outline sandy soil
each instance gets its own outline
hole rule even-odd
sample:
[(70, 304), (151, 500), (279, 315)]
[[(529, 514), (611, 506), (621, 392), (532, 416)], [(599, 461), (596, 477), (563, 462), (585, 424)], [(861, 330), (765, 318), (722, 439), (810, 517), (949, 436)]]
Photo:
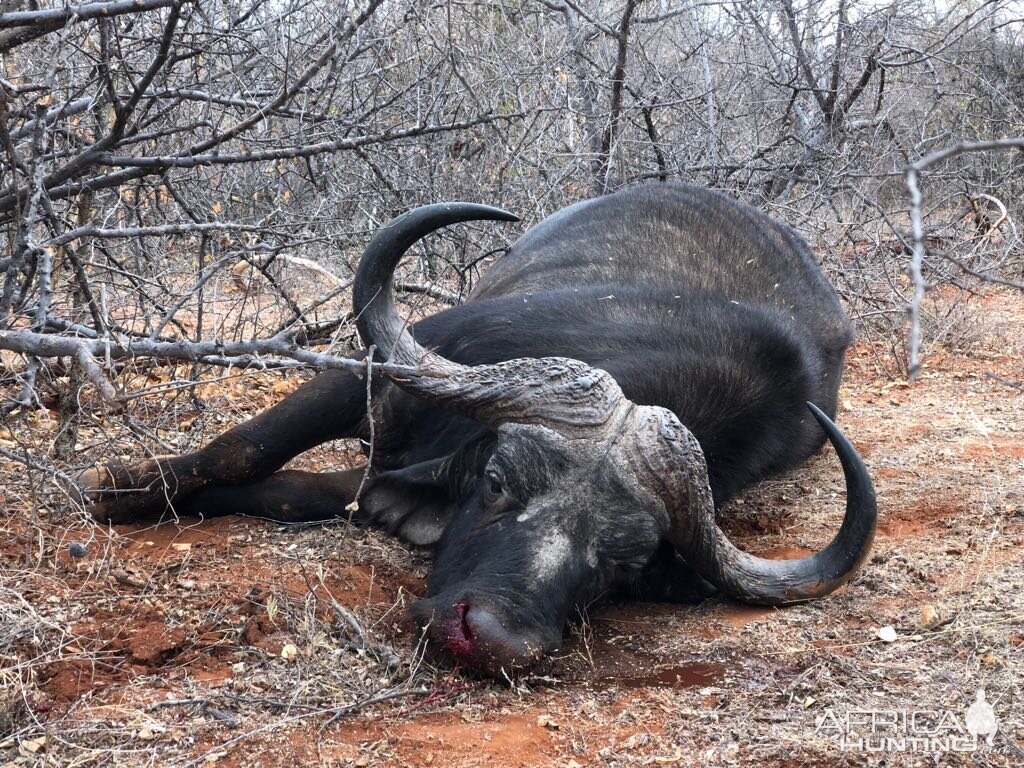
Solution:
[[(912, 386), (885, 377), (886, 343), (863, 340), (850, 354), (839, 421), (863, 453), (877, 483), (882, 520), (872, 558), (853, 582), (825, 600), (780, 611), (712, 602), (697, 607), (645, 604), (596, 605), (570, 629), (564, 652), (513, 686), (480, 680), (420, 662), (402, 607), (422, 591), (429, 560), (376, 533), (338, 526), (292, 529), (249, 519), (192, 520), (106, 529), (95, 526), (42, 476), (11, 464), (2, 468), (0, 563), (0, 764), (294, 766), (298, 765), (493, 766), (742, 765), (1024, 765), (1024, 595), (1024, 300), (1011, 294), (993, 293), (976, 300), (969, 345), (932, 348), (922, 378)], [(834, 455), (823, 453), (792, 475), (766, 482), (725, 511), (726, 528), (746, 549), (778, 557), (797, 556), (826, 542), (842, 516), (842, 475)], [(972, 752), (843, 751), (829, 720), (868, 710), (950, 712), (959, 723), (981, 687), (999, 720), (994, 744)], [(276, 375), (220, 381), (206, 392), (219, 416), (181, 406), (149, 435), (175, 451), (190, 447), (284, 394), (300, 377)], [(121, 418), (100, 418), (82, 434), (81, 461), (102, 458), (98, 446), (126, 434), (125, 452), (136, 456), (129, 434), (155, 407)], [(347, 461), (348, 448), (335, 446), (313, 452), (302, 464), (325, 467)], [(35, 413), (23, 428), (52, 440), (54, 419)], [(29, 439), (8, 430), (0, 439), (11, 447)], [(84, 556), (72, 557), (71, 544), (85, 546)]]

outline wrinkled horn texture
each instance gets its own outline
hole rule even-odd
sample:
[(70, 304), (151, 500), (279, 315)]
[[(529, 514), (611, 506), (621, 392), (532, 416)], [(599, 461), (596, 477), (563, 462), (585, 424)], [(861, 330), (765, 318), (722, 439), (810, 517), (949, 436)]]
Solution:
[(636, 437), (637, 457), (643, 461), (638, 468), (644, 483), (662, 499), (673, 522), (666, 536), (681, 556), (705, 578), (731, 597), (746, 602), (768, 605), (782, 605), (814, 599), (834, 591), (856, 573), (868, 552), (873, 539), (876, 515), (873, 492), (868, 492), (863, 485), (864, 471), (850, 445), (826, 416), (812, 406), (816, 419), (829, 421), (822, 424), (839, 453), (847, 479), (847, 509), (841, 529), (826, 548), (808, 557), (796, 560), (774, 560), (753, 556), (737, 548), (718, 526), (703, 453), (696, 439), (671, 412), (660, 408), (646, 407), (641, 409)]
[[(407, 391), (491, 426), (512, 422), (544, 425), (568, 437), (582, 437), (598, 432), (607, 432), (617, 413), (630, 406), (617, 383), (610, 375), (577, 360), (562, 358), (519, 359), (490, 365), (470, 367), (456, 366), (432, 353), (423, 358), (421, 369), (425, 375), (392, 379)], [(443, 367), (436, 364), (443, 360)]]

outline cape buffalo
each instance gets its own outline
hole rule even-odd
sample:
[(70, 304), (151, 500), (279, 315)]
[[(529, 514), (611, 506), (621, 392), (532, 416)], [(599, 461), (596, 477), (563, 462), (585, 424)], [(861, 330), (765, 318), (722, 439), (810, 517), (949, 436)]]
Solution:
[[(196, 453), (91, 469), (82, 479), (98, 519), (117, 522), (174, 508), (178, 514), (251, 514), (288, 522), (348, 515), (435, 551), (426, 596), (411, 608), (433, 646), (465, 665), (496, 675), (527, 667), (559, 645), (573, 609), (623, 585), (645, 599), (695, 601), (715, 592), (746, 602), (779, 605), (821, 597), (850, 579), (868, 554), (877, 521), (873, 487), (858, 453), (833, 423), (844, 356), (852, 337), (850, 322), (808, 248), (790, 228), (721, 193), (683, 184), (654, 183), (572, 205), (531, 228), (487, 271), (466, 302), (407, 327), (393, 304), (392, 275), (404, 252), (434, 229), (470, 220), (516, 221), (516, 216), (496, 208), (468, 203), (429, 205), (399, 216), (378, 231), (365, 250), (354, 285), (354, 304), (363, 341), (390, 370), (371, 376), (372, 412), (368, 417), (366, 376), (356, 370), (328, 370), (261, 415), (226, 432)], [(827, 439), (837, 451), (846, 478), (847, 506), (841, 529), (826, 549), (803, 559), (778, 561), (754, 557), (736, 548), (716, 525), (716, 509), (746, 485), (799, 464)], [(277, 471), (291, 457), (325, 441), (343, 437), (369, 438), (373, 419), (373, 470), (355, 506), (364, 468), (331, 473)]]

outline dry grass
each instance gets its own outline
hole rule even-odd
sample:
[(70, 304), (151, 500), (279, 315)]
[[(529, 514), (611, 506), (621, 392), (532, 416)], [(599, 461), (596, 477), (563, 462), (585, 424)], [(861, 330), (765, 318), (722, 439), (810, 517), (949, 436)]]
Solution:
[[(952, 322), (946, 338), (932, 349), (924, 376), (911, 388), (890, 379), (879, 360), (880, 339), (865, 339), (851, 353), (839, 420), (862, 450), (876, 479), (883, 517), (873, 559), (852, 584), (825, 600), (776, 612), (714, 603), (692, 608), (649, 605), (596, 606), (572, 633), (565, 654), (513, 687), (474, 680), (423, 664), (402, 609), (423, 587), (426, 557), (378, 534), (339, 526), (296, 529), (236, 518), (105, 529), (96, 527), (67, 495), (59, 475), (4, 461), (0, 482), (0, 761), (21, 765), (567, 765), (1007, 765), (1024, 762), (1024, 711), (1019, 707), (1024, 656), (1024, 563), (1024, 390), (1012, 386), (1022, 378), (1024, 303), (1015, 295), (994, 293), (972, 300), (971, 319)], [(298, 374), (243, 374), (204, 384), (196, 392), (210, 408), (197, 409), (188, 390), (166, 387), (115, 415), (85, 404), (75, 458), (56, 467), (64, 472), (108, 455), (189, 450), (284, 395), (303, 377)], [(814, 727), (826, 710), (915, 708), (963, 710), (983, 686), (1001, 724), (994, 746), (979, 754), (865, 756), (839, 750)], [(765, 483), (727, 511), (729, 529), (747, 548), (777, 554), (826, 542), (843, 507), (841, 474), (833, 457), (824, 453), (790, 476)], [(50, 412), (36, 411), (0, 425), (0, 447), (19, 454), (28, 449), (42, 468), (60, 425)], [(349, 461), (351, 446), (335, 444), (303, 457), (303, 466), (324, 467)], [(883, 642), (876, 634), (885, 625), (897, 630), (896, 642)], [(166, 370), (149, 374), (153, 387), (170, 384)], [(85, 546), (85, 556), (72, 557), (72, 544)]]

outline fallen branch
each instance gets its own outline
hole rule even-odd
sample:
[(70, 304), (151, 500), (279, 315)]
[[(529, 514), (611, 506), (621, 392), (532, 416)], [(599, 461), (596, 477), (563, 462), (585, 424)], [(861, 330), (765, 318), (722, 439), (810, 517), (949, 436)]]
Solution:
[(401, 698), (430, 696), (435, 693), (433, 689), (422, 687), (403, 689), (394, 689), (358, 700), (347, 705), (314, 709), (289, 717), (273, 721), (241, 734), (216, 745), (186, 764), (184, 768), (195, 768), (208, 764), (211, 756), (224, 751), (250, 738), (282, 728), (309, 718), (324, 715), (332, 715), (321, 728), (325, 729), (342, 717), (369, 706)]
[(1011, 380), (990, 372), (985, 372), (984, 375), (988, 378), (1006, 386), (1024, 392), (1024, 382), (1019, 382)]
[(410, 293), (423, 294), (440, 301), (453, 306), (461, 303), (462, 299), (459, 294), (449, 290), (434, 285), (397, 281), (394, 286), (396, 291)]
[(31, 470), (37, 471), (55, 480), (64, 489), (74, 489), (78, 487), (74, 478), (54, 466), (44, 457), (45, 464), (41, 464), (34, 457), (30, 456), (26, 450), (24, 454), (19, 454), (4, 448), (0, 446), (0, 457), (13, 461)]
[[(41, 358), (74, 357), (82, 364), (90, 378), (104, 396), (114, 401), (113, 388), (104, 375), (97, 359), (114, 360), (149, 358), (230, 365), (243, 365), (263, 368), (304, 367), (319, 369), (348, 369), (362, 374), (368, 367), (363, 359), (311, 351), (296, 345), (293, 332), (282, 332), (270, 338), (243, 342), (192, 342), (184, 340), (170, 342), (146, 339), (79, 338), (26, 330), (2, 330), (0, 334), (0, 349)], [(372, 363), (371, 370), (391, 375), (409, 375), (419, 372), (413, 367), (388, 363)]]

